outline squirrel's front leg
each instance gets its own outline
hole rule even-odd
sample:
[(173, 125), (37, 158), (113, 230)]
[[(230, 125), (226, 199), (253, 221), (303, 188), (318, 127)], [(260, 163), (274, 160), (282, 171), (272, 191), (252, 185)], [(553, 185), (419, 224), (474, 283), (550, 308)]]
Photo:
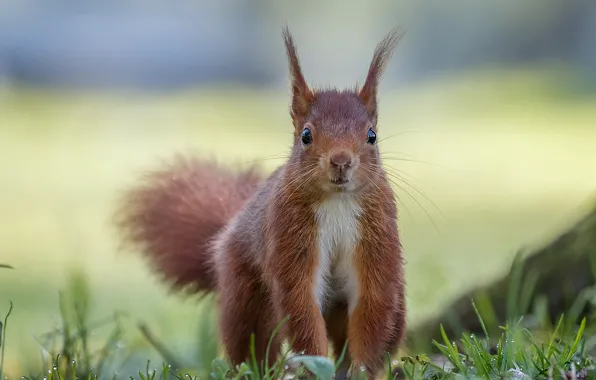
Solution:
[[(315, 291), (317, 283), (317, 276), (319, 263), (316, 226), (314, 217), (310, 208), (304, 208), (298, 204), (293, 207), (286, 207), (285, 212), (273, 212), (268, 219), (276, 222), (268, 224), (267, 243), (268, 252), (266, 256), (265, 267), (269, 280), (272, 298), (277, 312), (277, 317), (281, 319), (288, 318), (283, 327), (284, 335), (292, 345), (292, 351), (308, 355), (327, 356), (328, 352), (328, 343), (325, 323)], [(278, 207), (273, 211), (284, 210), (284, 208)]]
[(328, 356), (328, 344), (324, 320), (313, 292), (312, 280), (308, 270), (294, 269), (294, 274), (288, 277), (280, 276), (276, 279), (273, 294), (279, 318), (289, 317), (285, 326), (286, 336), (292, 344), (291, 348), (294, 352), (307, 355)]
[[(297, 243), (292, 250), (286, 250), (279, 247), (275, 254), (275, 259), (271, 261), (270, 272), (273, 278), (272, 297), (280, 319), (288, 317), (284, 328), (288, 340), (293, 343), (291, 348), (293, 352), (309, 355), (327, 356), (328, 347), (325, 323), (315, 293), (315, 283), (318, 261), (315, 250)], [(289, 258), (289, 252), (294, 253)]]
[(364, 367), (369, 378), (373, 378), (383, 366), (386, 353), (393, 354), (402, 339), (405, 328), (405, 303), (403, 274), (400, 245), (397, 239), (378, 238), (371, 236), (363, 236), (362, 240), (357, 246), (354, 259), (355, 268), (358, 275), (359, 290), (356, 304), (351, 306), (352, 311), (349, 316), (348, 331), (349, 350), (354, 363), (353, 371), (357, 371)]

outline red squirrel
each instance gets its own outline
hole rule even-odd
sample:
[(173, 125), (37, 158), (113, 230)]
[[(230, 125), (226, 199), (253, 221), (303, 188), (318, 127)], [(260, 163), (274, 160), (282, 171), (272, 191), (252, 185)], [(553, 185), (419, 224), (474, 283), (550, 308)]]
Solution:
[[(128, 241), (139, 245), (154, 267), (174, 289), (189, 289), (193, 292), (215, 292), (218, 300), (220, 332), (226, 353), (235, 365), (250, 358), (250, 338), (254, 333), (256, 360), (274, 363), (280, 352), (283, 338), (293, 342), (292, 351), (311, 355), (327, 356), (329, 345), (337, 356), (347, 343), (347, 354), (341, 368), (365, 368), (372, 379), (383, 366), (386, 353), (394, 354), (404, 337), (406, 309), (402, 252), (398, 231), (396, 199), (382, 165), (377, 143), (378, 117), (377, 95), (380, 78), (401, 36), (395, 29), (377, 45), (363, 87), (348, 90), (311, 89), (304, 79), (292, 35), (286, 26), (283, 32), (291, 80), (291, 100), (290, 113), (294, 129), (292, 148), (286, 163), (264, 178), (256, 168), (234, 171), (212, 160), (179, 157), (168, 166), (148, 173), (145, 181), (124, 194), (119, 223)], [(286, 317), (281, 333), (273, 338), (268, 359), (265, 351), (274, 330)]]

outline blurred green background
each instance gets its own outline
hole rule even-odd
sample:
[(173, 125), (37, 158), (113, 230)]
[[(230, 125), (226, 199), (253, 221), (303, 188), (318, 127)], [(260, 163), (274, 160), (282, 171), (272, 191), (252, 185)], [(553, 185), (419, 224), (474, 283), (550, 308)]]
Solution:
[(445, 6), (427, 2), (395, 4), (379, 0), (367, 3), (259, 1), (252, 3), (228, 0), (215, 5), (199, 1), (184, 1), (169, 5), (153, 2), (91, 2), (87, 5), (57, 0), (41, 6), (32, 1), (4, 1), (0, 6), (0, 262), (16, 268), (0, 271), (0, 316), (5, 314), (9, 299), (16, 305), (7, 330), (7, 368), (15, 371), (40, 357), (37, 337), (59, 324), (58, 296), (73, 270), (82, 270), (90, 286), (92, 318), (101, 319), (120, 309), (128, 312), (129, 343), (145, 350), (139, 364), (156, 355), (138, 334), (135, 323), (144, 320), (159, 337), (183, 356), (198, 340), (199, 308), (196, 301), (170, 294), (134, 253), (120, 251), (111, 219), (117, 197), (147, 169), (179, 152), (218, 157), (232, 165), (258, 159), (268, 172), (284, 161), (272, 158), (289, 150), (292, 129), (288, 113), (289, 98), (280, 29), (287, 21), (295, 36), (307, 80), (317, 85), (351, 86), (363, 80), (375, 45), (392, 26), (404, 26), (408, 31), (388, 70), (381, 88), (380, 139), (391, 136), (380, 145), (388, 166), (407, 181), (395, 189), (400, 200), (401, 230), (407, 263), (409, 322), (414, 324), (428, 318), (464, 290), (490, 280), (507, 270), (518, 248), (536, 245), (553, 236), (583, 212), (596, 187), (596, 7), (589, 2), (508, 2), (486, 5), (458, 2)]

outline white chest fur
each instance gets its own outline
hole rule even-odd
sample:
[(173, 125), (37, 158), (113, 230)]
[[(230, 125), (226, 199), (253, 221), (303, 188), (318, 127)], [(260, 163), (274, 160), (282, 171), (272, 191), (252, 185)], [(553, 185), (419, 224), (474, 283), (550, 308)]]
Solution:
[(325, 307), (326, 302), (338, 299), (344, 299), (348, 301), (349, 312), (353, 310), (358, 299), (358, 281), (356, 271), (352, 262), (356, 245), (360, 238), (358, 219), (361, 213), (361, 209), (356, 199), (351, 194), (336, 194), (320, 205), (316, 212), (318, 227), (319, 264), (317, 270), (317, 276), (315, 284), (315, 296), (321, 309)]

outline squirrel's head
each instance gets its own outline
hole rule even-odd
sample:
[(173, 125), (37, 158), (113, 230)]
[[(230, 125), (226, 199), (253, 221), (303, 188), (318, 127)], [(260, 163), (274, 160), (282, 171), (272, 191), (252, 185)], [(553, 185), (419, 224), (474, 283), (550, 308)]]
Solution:
[(326, 191), (355, 191), (371, 183), (382, 170), (377, 143), (377, 118), (378, 114), (377, 93), (379, 82), (385, 67), (402, 35), (395, 30), (388, 34), (377, 46), (372, 59), (364, 85), (360, 88), (349, 90), (337, 90), (333, 89), (317, 90), (310, 89), (303, 76), (293, 39), (287, 27), (283, 31), (290, 72), (292, 96), (290, 112), (294, 127), (294, 141), (291, 157), (292, 173), (307, 177), (297, 182), (313, 181)]

